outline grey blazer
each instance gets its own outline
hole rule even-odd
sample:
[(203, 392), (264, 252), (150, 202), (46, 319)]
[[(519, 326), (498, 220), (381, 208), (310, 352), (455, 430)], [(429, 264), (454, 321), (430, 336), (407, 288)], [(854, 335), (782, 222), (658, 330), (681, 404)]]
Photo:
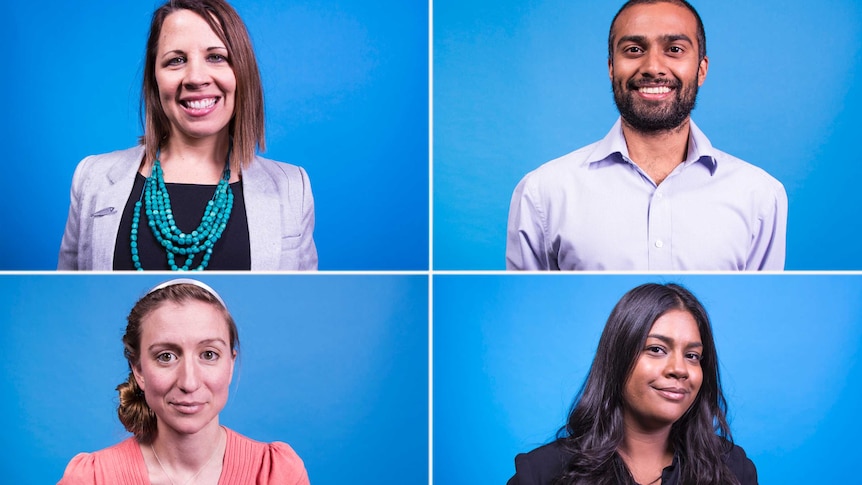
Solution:
[[(313, 240), (314, 208), (310, 184), (306, 171), (300, 167), (258, 157), (242, 171), (243, 189), (249, 231), (251, 270), (316, 270), (318, 262), (317, 251)], [(70, 209), (60, 249), (58, 270), (112, 270), (116, 239), (123, 210), (131, 193), (135, 177), (144, 154), (144, 146), (137, 147), (101, 155), (89, 156), (80, 162), (73, 176)]]

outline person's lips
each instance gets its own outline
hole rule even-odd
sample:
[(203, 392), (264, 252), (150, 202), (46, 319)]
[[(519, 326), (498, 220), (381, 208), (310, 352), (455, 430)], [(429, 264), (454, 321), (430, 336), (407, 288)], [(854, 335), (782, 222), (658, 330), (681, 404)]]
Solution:
[(188, 401), (178, 401), (170, 403), (172, 407), (182, 414), (195, 414), (203, 409), (205, 403), (200, 402)]
[(672, 80), (663, 80), (637, 81), (630, 81), (627, 87), (632, 91), (636, 91), (640, 98), (651, 100), (660, 100), (670, 97), (674, 91), (680, 87), (680, 83), (675, 82)]
[(666, 387), (664, 388), (654, 388), (660, 396), (668, 400), (672, 401), (677, 402), (681, 401), (685, 399), (690, 392), (686, 389), (674, 387)]
[(221, 98), (217, 96), (198, 96), (194, 97), (190, 97), (179, 100), (179, 103), (187, 114), (198, 117), (200, 116), (204, 116), (212, 112), (216, 107)]
[(656, 86), (654, 87), (641, 87), (638, 91), (644, 94), (663, 94), (671, 92), (671, 88), (667, 86)]

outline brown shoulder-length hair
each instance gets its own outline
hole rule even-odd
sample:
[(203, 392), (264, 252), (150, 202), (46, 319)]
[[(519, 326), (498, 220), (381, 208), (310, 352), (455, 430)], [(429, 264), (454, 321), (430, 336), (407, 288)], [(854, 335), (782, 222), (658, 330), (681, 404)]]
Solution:
[(254, 158), (256, 149), (265, 150), (265, 127), (262, 85), (256, 60), (249, 35), (243, 22), (235, 10), (223, 0), (169, 0), (153, 13), (146, 49), (141, 101), (142, 121), (144, 132), (140, 142), (146, 146), (146, 157), (148, 161), (154, 160), (159, 149), (167, 139), (171, 130), (170, 123), (161, 104), (155, 74), (157, 50), (161, 30), (166, 17), (177, 10), (190, 10), (204, 19), (213, 31), (224, 43), (228, 52), (228, 61), (236, 78), (236, 93), (234, 115), (229, 125), (229, 133), (233, 140), (233, 150), (231, 156), (231, 166), (235, 169), (248, 166)]

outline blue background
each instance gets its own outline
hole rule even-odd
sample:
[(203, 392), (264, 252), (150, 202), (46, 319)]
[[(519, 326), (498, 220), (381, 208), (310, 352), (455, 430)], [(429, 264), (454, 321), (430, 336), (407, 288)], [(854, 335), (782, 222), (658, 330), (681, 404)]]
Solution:
[[(219, 422), (251, 438), (262, 441), (286, 441), (304, 461), (313, 484), (357, 483), (384, 484), (426, 483), (428, 472), (428, 276), (238, 276), (201, 277), (221, 294), (239, 326), (241, 347), (228, 402)], [(126, 317), (134, 302), (154, 285), (167, 279), (163, 276), (100, 275), (4, 276), (0, 276), (0, 341), (6, 346), (0, 364), (0, 475), (2, 483), (27, 484), (57, 483), (70, 459), (79, 452), (94, 451), (116, 443), (128, 436), (116, 416), (117, 392), (113, 389), (129, 375), (121, 344)]]
[[(605, 137), (617, 117), (607, 70), (607, 38), (610, 22), (623, 1), (551, 0), (435, 0), (434, 5), (434, 233), (434, 267), (438, 269), (504, 269), (507, 214), (512, 191), (523, 176), (541, 164)], [(717, 148), (764, 168), (785, 185), (789, 199), (786, 269), (862, 269), (859, 179), (862, 173), (858, 144), (862, 50), (862, 5), (853, 0), (827, 0), (814, 4), (798, 0), (726, 0), (721, 2), (697, 0), (692, 2), (705, 22), (710, 67), (692, 117)]]
[(500, 275), (496, 276), (434, 276), (433, 462), (435, 483), (456, 484), (503, 483), (514, 473), (514, 456), (550, 441), (566, 418), (570, 406), (589, 369), (605, 321), (619, 298), (629, 289), (646, 282), (681, 282), (703, 302), (712, 320), (733, 436), (757, 466), (761, 484), (858, 483), (858, 472), (850, 464), (862, 451), (858, 437), (862, 431), (858, 413), (862, 386), (862, 276), (608, 276)]
[[(283, 0), (262, 2), (236, 0), (232, 3), (249, 28), (263, 80), (267, 122), (266, 157), (303, 166), (309, 172), (316, 205), (316, 240), (322, 270), (428, 269), (428, 3), (424, 1), (372, 0)], [(4, 164), (4, 202), (0, 208), (0, 269), (54, 269), (69, 205), (69, 191), (74, 168), (84, 156), (133, 147), (142, 131), (137, 114), (145, 44), (151, 16), (160, 1), (119, 2), (104, 0), (77, 2), (51, 0), (42, 2), (4, 2), (0, 9), (0, 45), (4, 45), (3, 74), (0, 78), (0, 134)]]

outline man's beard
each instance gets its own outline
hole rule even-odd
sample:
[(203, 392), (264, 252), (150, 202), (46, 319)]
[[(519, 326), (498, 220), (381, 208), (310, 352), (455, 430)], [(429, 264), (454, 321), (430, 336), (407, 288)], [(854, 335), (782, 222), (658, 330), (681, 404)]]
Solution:
[(625, 91), (621, 80), (612, 82), (615, 103), (623, 119), (631, 126), (638, 131), (646, 133), (654, 133), (671, 130), (679, 127), (689, 116), (695, 106), (698, 89), (698, 83), (696, 77), (686, 88), (679, 79), (674, 78), (663, 83), (658, 80), (641, 80), (640, 86), (667, 86), (673, 89), (674, 96), (669, 104), (665, 101), (661, 102), (653, 102), (635, 98), (639, 85), (633, 80), (627, 81)]

